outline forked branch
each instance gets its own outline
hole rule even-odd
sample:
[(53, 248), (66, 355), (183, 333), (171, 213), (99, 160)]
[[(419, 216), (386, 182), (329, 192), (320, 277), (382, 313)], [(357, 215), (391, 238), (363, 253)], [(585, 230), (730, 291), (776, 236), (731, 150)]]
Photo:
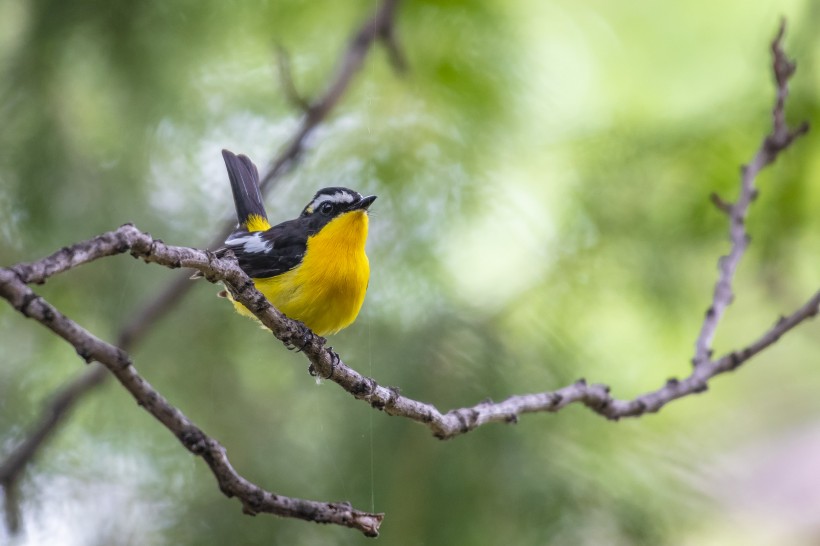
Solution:
[(62, 250), (38, 262), (0, 269), (0, 295), (22, 314), (39, 322), (72, 345), (79, 356), (87, 362), (99, 362), (111, 372), (141, 406), (173, 433), (190, 452), (202, 458), (209, 466), (223, 494), (239, 499), (246, 514), (268, 513), (322, 523), (336, 524), (360, 530), (367, 536), (376, 537), (384, 515), (356, 510), (347, 503), (329, 503), (289, 497), (267, 491), (246, 479), (234, 470), (223, 447), (194, 424), (139, 375), (130, 357), (125, 351), (98, 338), (67, 317), (26, 285), (31, 282), (44, 282), (49, 276), (98, 258), (130, 251), (132, 255), (173, 268), (203, 265), (209, 276), (217, 276), (239, 286), (252, 283), (232, 261), (225, 263), (206, 251), (168, 246), (127, 225), (117, 230)]
[(729, 254), (719, 259), (719, 277), (715, 285), (712, 301), (707, 311), (696, 344), (695, 356), (692, 361), (695, 366), (712, 363), (712, 343), (718, 326), (726, 310), (734, 298), (732, 283), (740, 261), (749, 243), (749, 236), (746, 230), (745, 223), (750, 205), (756, 199), (758, 192), (755, 186), (755, 181), (760, 172), (771, 163), (797, 138), (809, 131), (809, 124), (804, 122), (794, 129), (789, 128), (785, 120), (785, 102), (789, 91), (788, 84), (796, 69), (795, 63), (789, 60), (784, 51), (782, 42), (785, 34), (785, 20), (783, 20), (776, 36), (771, 45), (773, 72), (776, 90), (776, 97), (772, 112), (772, 129), (765, 137), (750, 162), (741, 168), (741, 181), (738, 199), (733, 203), (726, 202), (716, 194), (712, 194), (711, 199), (718, 209), (727, 214), (730, 220), (730, 232), (731, 248)]

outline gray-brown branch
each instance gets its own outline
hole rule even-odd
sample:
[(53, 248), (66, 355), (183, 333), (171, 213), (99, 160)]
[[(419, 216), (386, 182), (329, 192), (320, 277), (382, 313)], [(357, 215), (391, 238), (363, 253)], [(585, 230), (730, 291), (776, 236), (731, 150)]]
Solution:
[(741, 168), (741, 181), (738, 199), (735, 203), (726, 202), (714, 193), (711, 197), (715, 205), (729, 217), (731, 246), (729, 254), (718, 259), (719, 276), (714, 289), (712, 301), (707, 311), (695, 344), (695, 355), (692, 361), (695, 366), (710, 363), (712, 355), (712, 345), (717, 328), (726, 310), (734, 298), (732, 284), (736, 271), (748, 245), (750, 238), (746, 231), (745, 224), (750, 205), (756, 199), (758, 192), (755, 186), (755, 180), (761, 171), (768, 165), (797, 138), (807, 132), (809, 127), (805, 121), (795, 129), (790, 129), (785, 120), (785, 102), (788, 95), (788, 83), (796, 69), (796, 64), (788, 59), (782, 45), (785, 32), (785, 20), (783, 20), (776, 36), (771, 45), (773, 71), (776, 87), (776, 97), (772, 112), (772, 131), (767, 134), (750, 162)]
[[(351, 40), (347, 49), (339, 64), (336, 76), (330, 83), (322, 96), (308, 105), (303, 99), (298, 99), (305, 111), (301, 126), (296, 132), (293, 138), (260, 181), (260, 187), (264, 193), (274, 181), (290, 170), (294, 162), (300, 158), (308, 135), (324, 120), (346, 92), (354, 75), (359, 72), (371, 47), (379, 39), (386, 45), (393, 66), (399, 72), (405, 70), (406, 65), (395, 38), (395, 16), (399, 0), (383, 0), (380, 6), (373, 16), (365, 22)], [(298, 95), (293, 87), (289, 74), (284, 77), (284, 85), (292, 87), (286, 91), (290, 99)], [(223, 238), (217, 242), (221, 244)]]
[[(397, 70), (404, 70), (405, 64), (395, 37), (395, 14), (399, 0), (383, 0), (376, 12), (358, 29), (339, 62), (339, 68), (324, 94), (315, 100), (309, 107), (294, 135), (273, 162), (271, 167), (262, 178), (261, 189), (264, 194), (296, 165), (303, 152), (306, 139), (328, 116), (346, 92), (355, 74), (359, 71), (367, 54), (377, 40), (385, 44), (393, 64)], [(36, 423), (32, 425), (26, 436), (12, 451), (0, 465), (0, 483), (7, 489), (13, 487), (19, 476), (47, 439), (68, 416), (75, 405), (109, 377), (105, 367), (94, 364), (53, 393), (45, 404)], [(186, 272), (174, 277), (141, 309), (131, 315), (131, 319), (120, 329), (115, 344), (127, 352), (136, 346), (161, 318), (180, 303), (192, 288)], [(221, 244), (234, 226), (230, 221), (214, 236), (208, 248), (215, 248)], [(52, 262), (69, 269), (75, 265), (63, 262)], [(43, 272), (47, 277), (60, 271)], [(74, 256), (75, 260), (82, 260), (82, 256)]]
[(129, 251), (135, 256), (171, 267), (183, 267), (191, 263), (208, 263), (208, 269), (240, 286), (251, 282), (242, 274), (238, 277), (232, 274), (239, 270), (234, 262), (223, 264), (217, 259), (210, 263), (211, 255), (198, 250), (167, 246), (130, 226), (125, 226), (118, 230), (63, 250), (39, 262), (0, 269), (0, 295), (23, 315), (39, 322), (72, 345), (80, 357), (87, 362), (99, 362), (112, 373), (141, 406), (173, 433), (190, 452), (202, 458), (208, 464), (218, 483), (220, 489), (227, 497), (237, 497), (247, 514), (268, 513), (316, 522), (340, 525), (356, 529), (371, 537), (376, 537), (384, 515), (356, 510), (348, 503), (329, 503), (289, 497), (267, 491), (241, 476), (232, 466), (222, 445), (202, 431), (139, 375), (129, 355), (120, 348), (101, 340), (67, 317), (26, 285), (30, 282), (41, 282), (51, 275), (96, 258)]

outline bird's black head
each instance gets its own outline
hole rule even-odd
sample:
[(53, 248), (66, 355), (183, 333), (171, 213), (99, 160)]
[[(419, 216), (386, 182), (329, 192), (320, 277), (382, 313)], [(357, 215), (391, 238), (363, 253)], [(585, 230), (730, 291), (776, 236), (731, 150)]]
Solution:
[(302, 211), (300, 219), (307, 222), (310, 226), (312, 231), (316, 232), (333, 219), (342, 214), (355, 211), (366, 211), (376, 198), (376, 196), (363, 197), (359, 192), (343, 187), (328, 187), (318, 191)]

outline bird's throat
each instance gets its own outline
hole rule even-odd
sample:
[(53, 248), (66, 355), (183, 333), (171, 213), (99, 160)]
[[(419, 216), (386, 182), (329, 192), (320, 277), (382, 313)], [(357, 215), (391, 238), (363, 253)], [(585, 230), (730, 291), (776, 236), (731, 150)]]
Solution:
[(349, 259), (349, 254), (359, 252), (364, 253), (366, 241), (368, 234), (369, 220), (366, 211), (357, 210), (345, 213), (333, 219), (315, 235), (309, 238), (307, 243), (308, 249), (306, 256), (315, 255), (323, 260), (329, 260), (334, 261), (338, 260)]

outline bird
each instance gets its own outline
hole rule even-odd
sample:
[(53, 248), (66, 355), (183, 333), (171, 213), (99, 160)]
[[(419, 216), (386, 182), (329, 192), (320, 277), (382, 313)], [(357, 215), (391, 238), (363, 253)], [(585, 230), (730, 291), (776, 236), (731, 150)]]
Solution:
[[(257, 289), (279, 310), (288, 317), (299, 321), (320, 336), (334, 334), (352, 324), (357, 317), (364, 301), (369, 282), (370, 268), (365, 249), (369, 226), (368, 209), (376, 199), (375, 195), (366, 196), (345, 187), (329, 187), (318, 190), (298, 217), (272, 226), (269, 222), (260, 194), (258, 169), (248, 157), (223, 150), (222, 154), (227, 168), (238, 221), (236, 228), (226, 239), (223, 247), (215, 251), (216, 256), (224, 256), (229, 250), (235, 255), (239, 266), (252, 280)], [(229, 298), (240, 315), (256, 318), (245, 306), (223, 291), (219, 294)], [(203, 276), (195, 273), (194, 278)]]

